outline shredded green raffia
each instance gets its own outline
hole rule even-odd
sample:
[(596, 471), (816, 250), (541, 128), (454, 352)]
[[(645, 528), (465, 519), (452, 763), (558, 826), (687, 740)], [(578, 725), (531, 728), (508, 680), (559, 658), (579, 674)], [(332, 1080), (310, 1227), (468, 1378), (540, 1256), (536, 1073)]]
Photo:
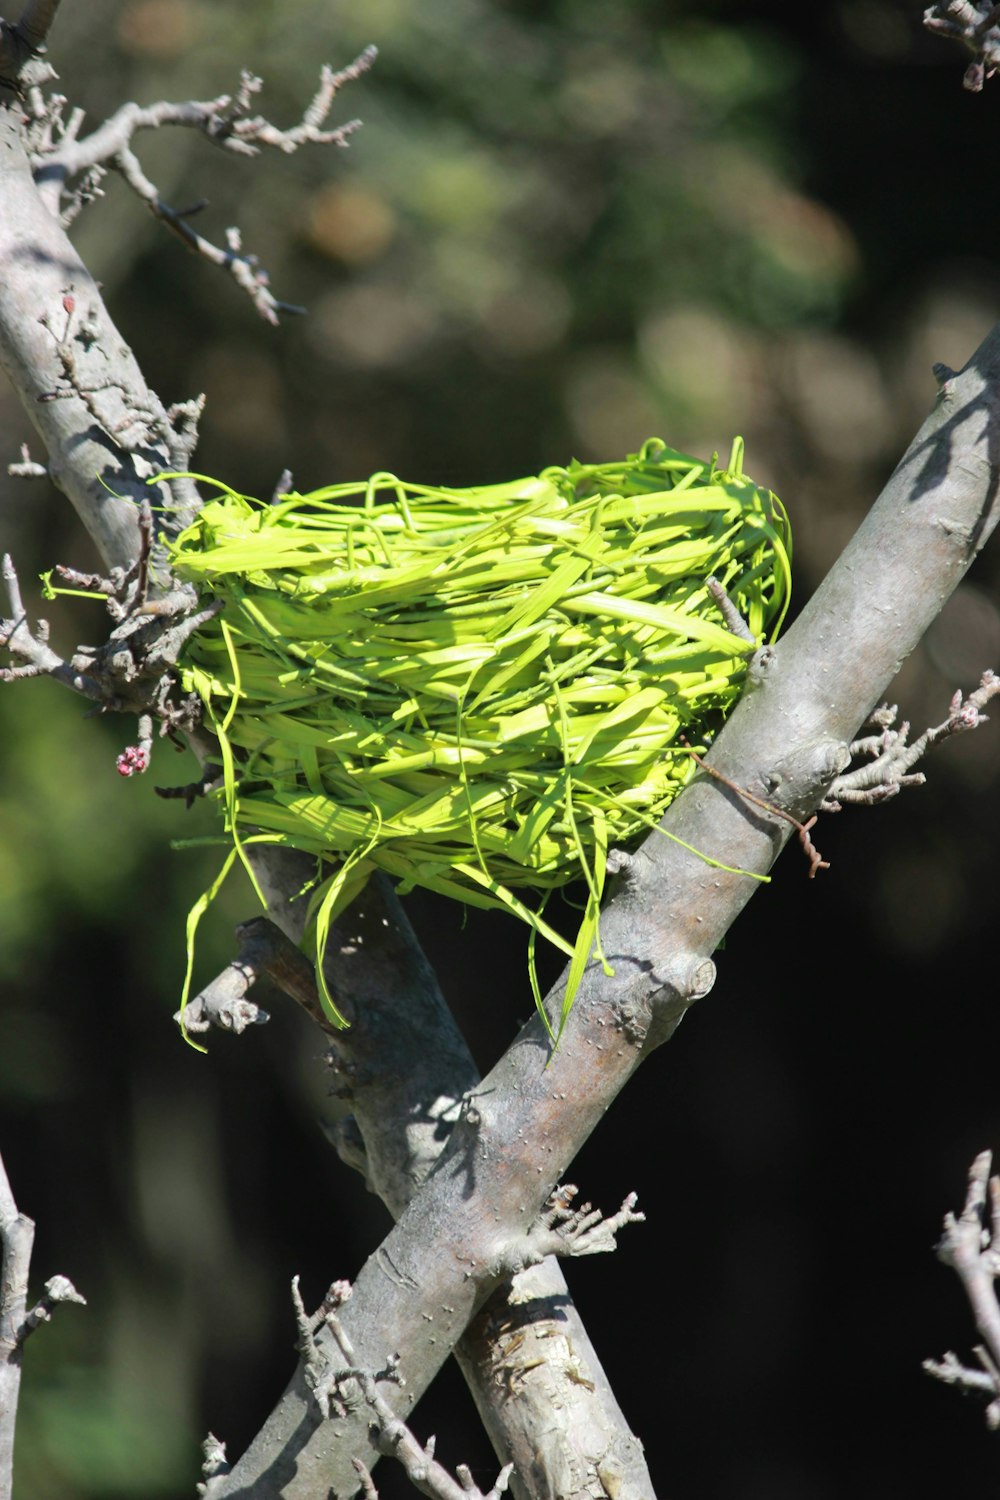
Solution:
[[(466, 491), (411, 485), (386, 474), (264, 504), (223, 487), (172, 548), (175, 571), (224, 603), (223, 611), (199, 631), (185, 652), (183, 685), (199, 695), (221, 747), (224, 783), (218, 796), (235, 855), (246, 865), (245, 838), (288, 844), (318, 858), (309, 911), (322, 1001), (332, 1019), (344, 1024), (323, 981), (322, 958), (330, 925), (378, 868), (397, 879), (401, 893), (421, 885), (473, 905), (505, 909), (529, 925), (530, 984), (541, 1010), (533, 957), (538, 934), (571, 959), (560, 1030), (593, 950), (603, 964), (598, 925), (608, 849), (630, 843), (655, 823), (695, 769), (687, 747), (704, 748), (741, 692), (750, 646), (729, 631), (705, 585), (718, 577), (759, 643), (776, 635), (788, 604), (790, 533), (781, 503), (742, 474), (743, 441), (737, 438), (727, 468), (700, 462), (653, 439), (622, 463), (551, 468), (537, 477)], [(543, 918), (548, 893), (580, 878), (587, 893), (576, 942), (568, 943)], [(218, 889), (218, 880), (193, 907), (188, 923), (188, 981), (195, 925)]]

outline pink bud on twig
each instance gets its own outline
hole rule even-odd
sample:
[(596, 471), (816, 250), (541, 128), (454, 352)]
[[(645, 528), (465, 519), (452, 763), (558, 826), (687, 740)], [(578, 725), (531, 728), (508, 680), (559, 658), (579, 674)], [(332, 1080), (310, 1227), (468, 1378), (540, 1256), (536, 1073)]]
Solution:
[(129, 746), (117, 757), (116, 766), (119, 776), (130, 777), (137, 773), (142, 773), (147, 770), (150, 762), (149, 750), (141, 746)]

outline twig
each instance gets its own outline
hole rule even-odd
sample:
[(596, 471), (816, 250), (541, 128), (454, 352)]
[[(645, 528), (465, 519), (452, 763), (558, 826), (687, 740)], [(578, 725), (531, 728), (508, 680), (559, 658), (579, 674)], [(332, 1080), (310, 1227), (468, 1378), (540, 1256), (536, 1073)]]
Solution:
[(196, 1486), (197, 1493), (204, 1500), (209, 1500), (212, 1495), (218, 1491), (221, 1481), (230, 1471), (232, 1467), (227, 1455), (226, 1444), (217, 1438), (210, 1432), (202, 1443), (203, 1458), (202, 1467), (203, 1481)]
[(178, 236), (190, 250), (228, 273), (268, 323), (277, 324), (280, 314), (303, 313), (303, 308), (278, 300), (269, 289), (269, 277), (255, 256), (243, 249), (240, 229), (233, 227), (226, 229), (224, 247), (193, 229), (188, 220), (206, 206), (204, 200), (180, 211), (168, 205), (144, 170), (131, 144), (138, 131), (171, 125), (195, 128), (225, 150), (251, 158), (267, 147), (289, 155), (307, 144), (345, 146), (361, 124), (358, 119), (330, 129), (323, 126), (340, 88), (365, 74), (375, 61), (376, 49), (368, 46), (349, 66), (337, 71), (324, 64), (319, 85), (297, 125), (282, 130), (259, 114), (250, 115), (251, 105), (262, 87), (262, 79), (244, 70), (236, 96), (224, 95), (210, 101), (161, 102), (147, 106), (128, 103), (88, 136), (79, 138), (81, 119), (76, 113), (65, 126), (62, 122), (63, 97), (55, 96), (49, 109), (42, 105), (31, 127), (32, 163), (40, 192), (54, 213), (59, 211), (67, 182), (78, 175), (82, 178), (62, 214), (64, 224), (100, 194), (99, 179), (107, 170), (116, 170), (156, 217)]
[(79, 646), (68, 663), (48, 646), (48, 622), (39, 620), (34, 631), (29, 628), (14, 562), (5, 554), (0, 569), (12, 613), (0, 621), (0, 644), (20, 665), (0, 667), (0, 683), (47, 675), (97, 704), (97, 712), (135, 713), (139, 721), (139, 740), (116, 759), (119, 775), (128, 776), (148, 768), (152, 747), (154, 722), (159, 720), (161, 736), (194, 731), (201, 722), (201, 704), (195, 694), (179, 695), (176, 662), (187, 640), (222, 607), (220, 600), (201, 607), (193, 587), (185, 586), (148, 602), (145, 598), (151, 542), (151, 517), (148, 504), (140, 508), (140, 543), (137, 555), (128, 569), (112, 569), (109, 577), (64, 568), (55, 570), (78, 587), (101, 596), (110, 615), (118, 622), (102, 647)]
[(113, 160), (112, 164), (155, 216), (180, 237), (188, 248), (228, 273), (239, 287), (249, 296), (259, 314), (272, 325), (278, 325), (280, 314), (301, 314), (306, 311), (303, 307), (280, 301), (270, 292), (267, 274), (254, 255), (243, 252), (240, 230), (236, 226), (226, 229), (226, 249), (216, 245), (195, 231), (184, 216), (171, 208), (160, 196), (155, 186), (143, 171), (137, 156), (127, 148), (123, 148)]
[(0, 667), (0, 683), (47, 675), (93, 701), (102, 701), (104, 696), (101, 686), (96, 679), (59, 656), (48, 645), (48, 622), (39, 619), (33, 632), (29, 627), (15, 567), (10, 556), (5, 554), (0, 565), (0, 575), (5, 585), (11, 616), (0, 619), (0, 650), (4, 649), (22, 665)]
[[(423, 1446), (409, 1428), (394, 1412), (377, 1388), (376, 1377), (367, 1372), (355, 1369), (344, 1372), (345, 1377), (355, 1379), (375, 1417), (375, 1444), (379, 1454), (397, 1459), (415, 1489), (434, 1500), (497, 1500), (507, 1489), (514, 1464), (508, 1464), (502, 1468), (489, 1492), (484, 1493), (477, 1487), (467, 1466), (457, 1466), (457, 1480), (435, 1459), (435, 1440), (432, 1436)], [(352, 1460), (366, 1497), (378, 1497), (368, 1466), (355, 1456)]]
[(297, 946), (270, 919), (259, 917), (240, 924), (236, 930), (239, 945), (237, 957), (174, 1018), (183, 1031), (202, 1033), (214, 1027), (239, 1035), (251, 1024), (262, 1024), (270, 1018), (246, 997), (248, 991), (261, 975), (266, 975), (274, 985), (300, 1005), (317, 1025), (330, 1036), (340, 1035), (339, 1030), (326, 1014), (319, 999), (313, 966)]
[(589, 1202), (576, 1209), (571, 1208), (579, 1190), (574, 1184), (564, 1184), (553, 1191), (539, 1216), (523, 1238), (501, 1257), (507, 1274), (512, 1274), (538, 1263), (549, 1255), (577, 1257), (617, 1250), (617, 1233), (626, 1225), (645, 1221), (645, 1214), (635, 1212), (636, 1194), (630, 1193), (615, 1214), (606, 1219)]
[(821, 811), (838, 812), (844, 803), (873, 804), (892, 798), (904, 787), (925, 784), (923, 773), (911, 773), (911, 768), (932, 747), (950, 736), (977, 728), (989, 719), (983, 711), (986, 704), (1000, 692), (1000, 678), (990, 669), (982, 674), (979, 687), (966, 698), (959, 688), (952, 697), (948, 717), (938, 725), (928, 729), (912, 745), (907, 743), (910, 725), (906, 722), (893, 729), (897, 712), (896, 706), (882, 705), (869, 720), (879, 732), (856, 740), (850, 746), (851, 760), (861, 756), (873, 757), (867, 762), (836, 777), (821, 805)]
[(706, 580), (706, 589), (717, 605), (730, 632), (756, 646), (755, 637), (725, 588), (715, 576), (711, 575)]
[(693, 750), (684, 736), (679, 738), (686, 746), (690, 755), (701, 768), (740, 797), (789, 823), (797, 830), (799, 841), (810, 863), (809, 878), (814, 878), (818, 870), (830, 868), (830, 864), (821, 857), (810, 836), (810, 831), (817, 822), (817, 815), (813, 815), (804, 823), (785, 810), (757, 796), (727, 777), (712, 766)]
[(967, 69), (963, 79), (963, 86), (970, 91), (980, 92), (986, 79), (993, 76), (1000, 65), (1000, 5), (993, 4), (988, 0), (947, 0), (946, 4), (933, 4), (924, 12), (924, 24), (927, 29), (960, 41), (974, 54), (974, 60)]
[(27, 1312), (28, 1276), (35, 1230), (34, 1222), (18, 1210), (3, 1162), (0, 1156), (0, 1248), (2, 1252), (0, 1276), (0, 1496), (10, 1496), (15, 1429), (20, 1385), (22, 1352), (25, 1341), (40, 1324), (49, 1320), (55, 1303), (68, 1301), (84, 1304), (85, 1300), (66, 1277), (56, 1275), (46, 1283), (45, 1296)]
[(1000, 1314), (994, 1282), (1000, 1271), (1000, 1178), (991, 1175), (992, 1153), (985, 1150), (977, 1156), (969, 1170), (967, 1194), (961, 1215), (957, 1219), (950, 1211), (945, 1217), (942, 1237), (936, 1249), (937, 1257), (958, 1275), (973, 1312), (976, 1326), (985, 1343), (974, 1351), (984, 1370), (970, 1370), (963, 1367), (954, 1354), (949, 1352), (941, 1362), (924, 1361), (923, 1369), (934, 1377), (967, 1390), (986, 1391), (993, 1397), (986, 1410), (987, 1425), (994, 1430), (1000, 1426)]
[(22, 443), (21, 448), (21, 461), (8, 464), (7, 471), (9, 476), (23, 478), (37, 478), (48, 477), (49, 471), (47, 466), (31, 459), (28, 443)]

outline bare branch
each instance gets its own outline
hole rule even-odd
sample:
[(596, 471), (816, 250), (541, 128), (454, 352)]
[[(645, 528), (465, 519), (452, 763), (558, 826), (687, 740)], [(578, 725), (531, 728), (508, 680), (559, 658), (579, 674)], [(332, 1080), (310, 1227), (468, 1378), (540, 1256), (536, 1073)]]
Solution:
[[(936, 1250), (939, 1259), (957, 1273), (972, 1309), (977, 1329), (986, 1345), (975, 1350), (984, 1370), (976, 1371), (964, 1368), (950, 1351), (941, 1362), (924, 1361), (923, 1369), (934, 1377), (967, 1390), (986, 1391), (993, 1397), (986, 1410), (987, 1425), (992, 1429), (1000, 1428), (1000, 1308), (994, 1283), (1000, 1272), (1000, 1178), (991, 1175), (992, 1153), (986, 1150), (977, 1156), (969, 1171), (966, 1199), (961, 1215), (957, 1218), (950, 1212), (945, 1216), (943, 1235)], [(986, 1223), (987, 1206), (989, 1210), (989, 1227)]]
[[(434, 1500), (495, 1500), (506, 1491), (514, 1465), (509, 1463), (501, 1470), (491, 1490), (485, 1494), (476, 1486), (467, 1467), (459, 1465), (457, 1482), (434, 1457), (435, 1441), (432, 1436), (426, 1445), (421, 1445), (410, 1429), (394, 1412), (385, 1397), (378, 1391), (375, 1376), (353, 1368), (344, 1372), (344, 1377), (356, 1380), (375, 1418), (375, 1444), (380, 1454), (397, 1459), (415, 1489)], [(361, 1460), (354, 1458), (352, 1463), (362, 1483), (363, 1494), (378, 1497), (370, 1473)]]
[(22, 665), (0, 668), (0, 682), (10, 682), (47, 674), (74, 691), (94, 701), (102, 702), (104, 697), (102, 687), (98, 681), (62, 658), (48, 646), (48, 623), (40, 619), (32, 632), (21, 596), (20, 585), (12, 559), (5, 553), (0, 569), (11, 613), (9, 617), (0, 619), (0, 650), (7, 650)]
[(963, 1389), (992, 1396), (997, 1395), (997, 1386), (993, 1374), (985, 1368), (976, 1370), (963, 1366), (953, 1351), (947, 1351), (940, 1361), (929, 1359), (923, 1361), (921, 1367), (928, 1374), (945, 1384), (956, 1386)]
[(28, 444), (21, 444), (21, 461), (9, 464), (6, 470), (11, 477), (30, 478), (49, 478), (47, 465), (31, 460)]
[[(261, 975), (265, 975), (280, 990), (298, 1003), (318, 1026), (330, 1036), (338, 1036), (341, 1030), (323, 1011), (316, 983), (315, 968), (296, 945), (269, 919), (259, 916), (237, 926), (238, 956), (173, 1019), (184, 1029), (191, 1032), (204, 1032), (214, 1027), (236, 1034), (242, 1033), (248, 1025), (265, 1023), (269, 1016), (246, 998), (247, 992)], [(219, 776), (218, 767), (212, 767), (214, 776)]]
[[(326, 979), (341, 1011), (352, 1020), (350, 1030), (332, 1032), (330, 1059), (338, 1096), (354, 1110), (334, 1131), (336, 1149), (397, 1216), (433, 1169), (446, 1143), (463, 1091), (474, 1090), (479, 1076), (399, 903), (384, 879), (378, 876), (335, 926), (327, 950)], [(454, 1351), (497, 1453), (531, 1474), (535, 1500), (561, 1500), (569, 1473), (580, 1477), (581, 1487), (597, 1465), (621, 1500), (648, 1500), (654, 1492), (640, 1443), (629, 1429), (554, 1257), (506, 1279), (478, 1313)], [(271, 898), (271, 892), (299, 890), (311, 869), (306, 857), (261, 845), (249, 850), (281, 930), (298, 940), (304, 919), (303, 901)], [(269, 977), (314, 1015), (320, 1008), (311, 967), (295, 947), (274, 950), (281, 963), (267, 966)], [(551, 1420), (555, 1408), (564, 1415), (557, 1424)]]
[[(127, 566), (135, 555), (141, 503), (151, 498), (147, 480), (173, 468), (177, 441), (171, 418), (145, 382), (134, 357), (109, 318), (98, 289), (69, 240), (43, 204), (30, 173), (17, 111), (0, 112), (0, 361), (43, 441), (52, 480), (68, 495), (108, 565)], [(192, 486), (176, 482), (160, 490), (167, 526), (184, 525), (194, 509)]]
[(577, 1257), (614, 1251), (617, 1247), (616, 1237), (619, 1230), (629, 1224), (645, 1222), (645, 1214), (634, 1212), (637, 1195), (632, 1193), (626, 1197), (617, 1213), (606, 1219), (589, 1202), (574, 1210), (572, 1204), (578, 1192), (577, 1186), (567, 1184), (557, 1188), (550, 1197), (538, 1219), (525, 1236), (524, 1243), (513, 1251), (513, 1263), (508, 1263), (507, 1270), (518, 1270), (552, 1255)]
[(208, 101), (158, 102), (144, 107), (130, 101), (89, 134), (80, 138), (81, 116), (75, 112), (64, 127), (60, 115), (65, 101), (59, 96), (45, 115), (46, 124), (53, 113), (56, 122), (51, 137), (34, 144), (32, 162), (40, 186), (63, 181), (98, 165), (110, 166), (139, 132), (171, 125), (197, 129), (216, 145), (240, 155), (257, 156), (263, 146), (290, 154), (307, 144), (344, 146), (361, 124), (356, 119), (329, 130), (321, 129), (340, 87), (364, 75), (375, 62), (378, 50), (370, 45), (346, 68), (336, 72), (327, 65), (321, 68), (320, 83), (299, 124), (283, 131), (261, 115), (249, 116), (250, 104), (263, 87), (261, 79), (244, 70), (237, 95), (224, 94)]
[(228, 273), (266, 321), (276, 325), (281, 313), (301, 313), (305, 309), (277, 300), (269, 290), (268, 277), (255, 256), (243, 250), (240, 229), (231, 226), (225, 233), (224, 248), (196, 231), (188, 221), (205, 203), (181, 211), (169, 206), (145, 172), (131, 144), (138, 131), (172, 125), (199, 129), (210, 141), (236, 154), (255, 157), (264, 147), (290, 154), (308, 144), (344, 146), (361, 124), (357, 119), (331, 129), (322, 128), (340, 88), (363, 75), (373, 65), (377, 50), (371, 46), (340, 72), (323, 65), (317, 90), (297, 125), (282, 130), (260, 115), (250, 115), (250, 106), (262, 87), (262, 79), (244, 71), (236, 96), (224, 95), (209, 101), (161, 102), (147, 106), (127, 103), (94, 132), (80, 139), (80, 117), (76, 114), (63, 126), (61, 95), (35, 113), (30, 132), (31, 160), (40, 194), (52, 213), (58, 216), (65, 187), (74, 176), (82, 177), (61, 217), (64, 225), (100, 193), (100, 177), (109, 168), (117, 171), (152, 213), (183, 241), (187, 248)]
[(1000, 678), (990, 669), (981, 676), (980, 686), (966, 698), (960, 689), (953, 695), (947, 719), (928, 729), (912, 744), (907, 743), (910, 726), (906, 721), (894, 729), (897, 710), (895, 706), (882, 705), (869, 719), (879, 732), (856, 740), (850, 746), (851, 760), (863, 756), (870, 757), (864, 764), (844, 772), (835, 779), (822, 805), (822, 811), (840, 811), (844, 803), (873, 804), (892, 798), (905, 787), (922, 785), (926, 779), (922, 773), (911, 773), (911, 769), (928, 750), (950, 736), (976, 728), (988, 720), (983, 708), (1000, 690)]
[(974, 60), (967, 69), (963, 81), (964, 87), (971, 91), (980, 91), (986, 79), (993, 76), (1000, 64), (1000, 5), (993, 4), (988, 0), (947, 0), (946, 4), (933, 4), (924, 12), (924, 25), (928, 29), (961, 42), (974, 54)]
[(737, 607), (719, 580), (712, 575), (705, 580), (707, 590), (716, 603), (730, 632), (756, 646), (755, 638), (747, 623), (740, 614)]
[[(698, 777), (671, 804), (662, 826), (674, 838), (650, 837), (600, 919), (603, 947), (615, 967), (611, 976), (595, 961), (587, 965), (557, 1051), (553, 1053), (541, 1019), (533, 1019), (481, 1085), (450, 1138), (442, 1161), (358, 1276), (342, 1321), (358, 1354), (357, 1368), (373, 1368), (387, 1347), (399, 1352), (406, 1415), (488, 1290), (500, 1243), (536, 1216), (566, 1166), (645, 1056), (670, 1037), (686, 1010), (714, 981), (710, 954), (760, 884), (746, 875), (768, 869), (791, 831), (708, 777)], [(939, 393), (934, 408), (850, 545), (763, 666), (713, 745), (708, 760), (723, 776), (807, 821), (844, 765), (847, 745), (995, 527), (999, 508), (996, 453), (1000, 430), (1000, 326)], [(273, 1491), (274, 1467), (289, 1441), (297, 1444), (297, 1473), (285, 1485), (286, 1500), (307, 1500), (306, 1475), (346, 1496), (358, 1482), (348, 1462), (357, 1431), (350, 1419), (313, 1425), (308, 1389), (299, 1371), (256, 1439), (234, 1467), (226, 1494), (259, 1500)], [(565, 974), (546, 1000), (550, 1018), (560, 1019)], [(448, 1225), (449, 1255), (438, 1253), (443, 1225)], [(729, 868), (708, 864), (691, 849), (706, 851)], [(880, 605), (887, 595), (899, 604), (887, 615)]]
[(18, 1211), (3, 1162), (0, 1156), (0, 1341), (0, 1496), (10, 1496), (15, 1430), (20, 1384), (22, 1351), (26, 1339), (41, 1323), (49, 1320), (55, 1303), (68, 1301), (84, 1304), (85, 1300), (66, 1277), (56, 1276), (47, 1281), (45, 1295), (31, 1311), (27, 1311), (28, 1278), (35, 1228), (31, 1219)]
[(212, 1495), (218, 1492), (219, 1484), (223, 1477), (229, 1473), (231, 1466), (227, 1457), (226, 1444), (218, 1439), (210, 1432), (202, 1444), (203, 1455), (202, 1470), (203, 1480), (196, 1486), (196, 1492), (204, 1500), (209, 1500)]

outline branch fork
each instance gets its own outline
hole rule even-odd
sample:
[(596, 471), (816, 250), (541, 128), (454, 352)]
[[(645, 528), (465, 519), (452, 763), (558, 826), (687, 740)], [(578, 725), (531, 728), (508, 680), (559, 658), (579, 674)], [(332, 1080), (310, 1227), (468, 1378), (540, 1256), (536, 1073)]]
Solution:
[(128, 103), (87, 136), (81, 136), (83, 113), (77, 109), (64, 119), (66, 99), (56, 93), (47, 100), (37, 88), (29, 97), (28, 143), (33, 173), (49, 209), (67, 226), (86, 206), (104, 194), (100, 184), (109, 171), (116, 171), (148, 209), (193, 252), (226, 272), (249, 297), (260, 316), (274, 325), (282, 314), (302, 313), (305, 309), (277, 299), (270, 290), (268, 276), (255, 255), (244, 250), (239, 227), (227, 228), (220, 246), (193, 228), (189, 220), (207, 206), (204, 200), (180, 210), (167, 203), (145, 171), (132, 143), (139, 131), (173, 125), (196, 129), (221, 149), (246, 157), (255, 157), (265, 148), (290, 154), (307, 145), (345, 147), (362, 122), (356, 119), (328, 129), (325, 122), (340, 88), (365, 74), (375, 61), (376, 49), (370, 46), (339, 72), (324, 64), (318, 87), (297, 124), (283, 130), (251, 109), (264, 84), (260, 78), (244, 69), (237, 92), (206, 101), (161, 102), (146, 106)]
[[(436, 1500), (496, 1500), (507, 1488), (513, 1464), (505, 1465), (487, 1496), (477, 1488), (467, 1467), (459, 1465), (457, 1482), (435, 1459), (435, 1437), (422, 1446), (408, 1426), (398, 1417), (378, 1387), (380, 1383), (404, 1386), (397, 1355), (389, 1356), (382, 1370), (375, 1372), (356, 1367), (353, 1348), (336, 1314), (353, 1293), (349, 1281), (334, 1282), (315, 1313), (306, 1314), (296, 1276), (292, 1283), (292, 1296), (298, 1335), (296, 1348), (305, 1361), (305, 1377), (324, 1418), (343, 1415), (356, 1404), (356, 1392), (372, 1411), (371, 1441), (379, 1454), (396, 1459), (419, 1492)], [(323, 1326), (330, 1330), (335, 1345), (349, 1362), (344, 1368), (335, 1370), (317, 1346), (316, 1335)], [(368, 1500), (378, 1500), (369, 1467), (356, 1456), (351, 1461)]]

